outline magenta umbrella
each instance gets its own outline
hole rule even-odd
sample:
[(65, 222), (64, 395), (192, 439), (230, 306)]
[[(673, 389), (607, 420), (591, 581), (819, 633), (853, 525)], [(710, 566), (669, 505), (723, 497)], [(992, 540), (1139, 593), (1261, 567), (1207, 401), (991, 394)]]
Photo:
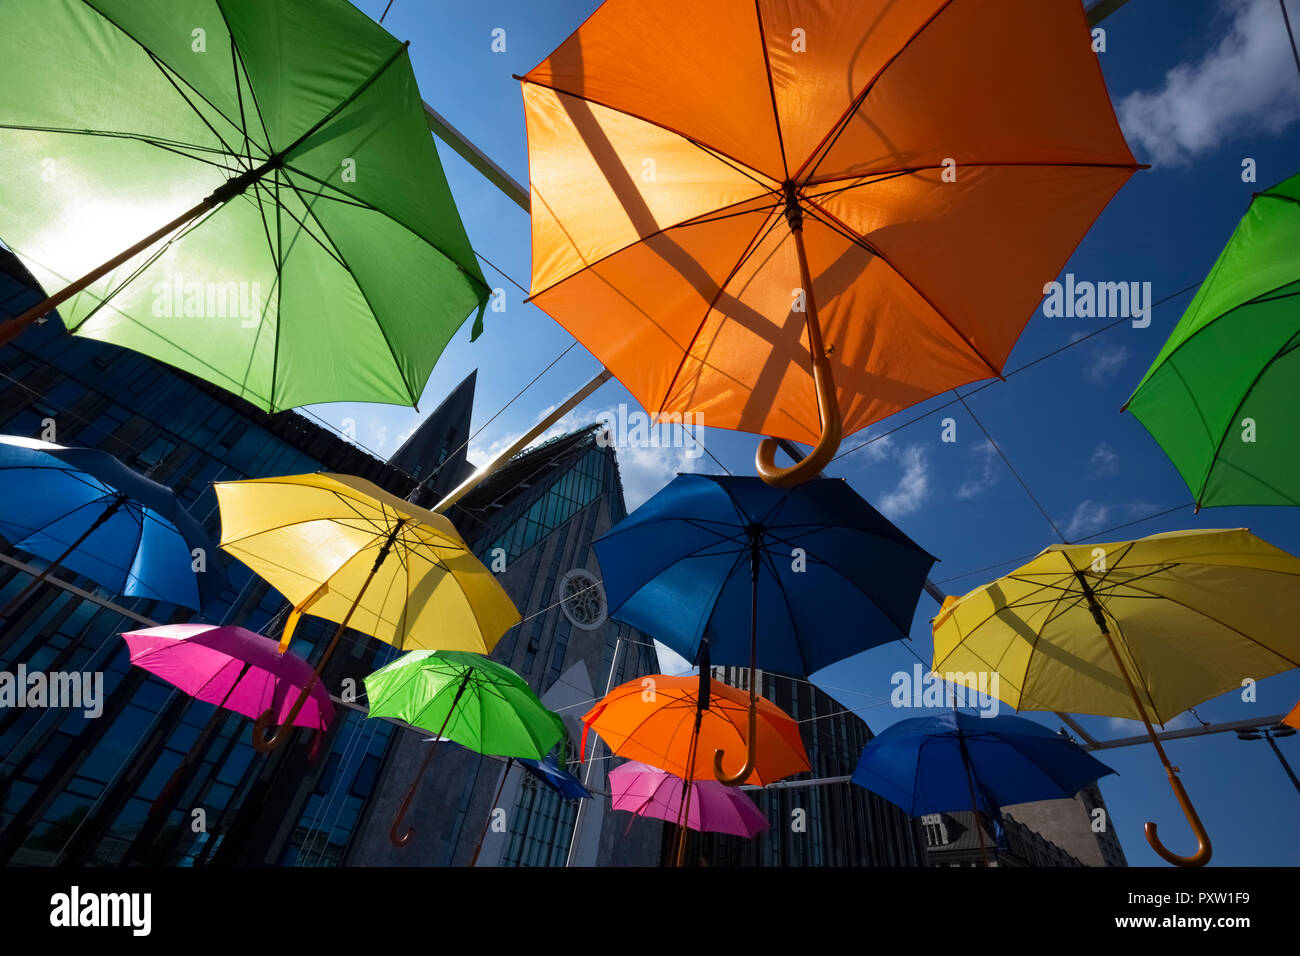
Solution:
[(292, 722), (324, 732), (333, 716), (334, 706), (323, 684), (314, 680), (314, 669), (298, 655), (281, 651), (276, 641), (240, 627), (192, 623), (181, 623), (121, 633), (130, 650), (130, 661), (193, 697), (254, 719), (268, 709), (275, 711), (277, 722), (285, 722), (302, 687), (312, 684), (309, 698)]
[[(680, 824), (683, 784), (682, 778), (636, 761), (629, 761), (608, 772), (614, 810), (623, 810)], [(723, 833), (751, 838), (768, 827), (767, 818), (741, 789), (726, 786), (715, 780), (697, 780), (692, 783), (686, 825), (698, 831)]]

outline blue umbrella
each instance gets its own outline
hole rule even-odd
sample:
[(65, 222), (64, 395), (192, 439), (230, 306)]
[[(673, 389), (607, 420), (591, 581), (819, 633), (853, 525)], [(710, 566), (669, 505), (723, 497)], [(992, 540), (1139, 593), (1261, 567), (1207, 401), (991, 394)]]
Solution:
[(592, 795), (575, 776), (559, 768), (552, 757), (548, 756), (540, 761), (527, 758), (516, 758), (515, 762), (533, 776), (566, 799), (591, 799)]
[[(654, 637), (693, 663), (750, 665), (751, 726), (756, 714), (756, 668), (802, 677), (859, 652), (906, 636), (933, 559), (839, 479), (816, 479), (789, 489), (773, 488), (759, 478), (686, 474), (680, 475), (634, 513), (594, 543), (612, 616)], [(747, 760), (739, 773), (730, 776), (721, 769), (721, 751), (715, 753), (715, 775), (725, 783), (739, 783), (753, 771), (753, 730)]]
[[(215, 559), (217, 553), (206, 534), (168, 488), (140, 475), (106, 452), (89, 448), (70, 448), (27, 438), (0, 435), (0, 533), (14, 546), (51, 562), (6, 608), (13, 609), (60, 565), (92, 580), (116, 594), (152, 599), (197, 610), (225, 586), (225, 576)], [(205, 572), (195, 573), (193, 549), (203, 549)]]
[(1068, 739), (1031, 720), (1013, 716), (982, 717), (949, 711), (932, 716), (906, 719), (888, 728), (866, 745), (851, 780), (902, 808), (910, 815), (984, 809), (996, 821), (1003, 805), (1072, 797), (1084, 786), (1114, 771)]

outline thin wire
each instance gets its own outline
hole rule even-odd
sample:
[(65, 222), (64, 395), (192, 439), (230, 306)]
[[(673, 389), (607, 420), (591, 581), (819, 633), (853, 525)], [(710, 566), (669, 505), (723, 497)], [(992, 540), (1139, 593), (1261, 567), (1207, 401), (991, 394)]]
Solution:
[(1279, 0), (1283, 17), (1298, 71), (1300, 71), (1300, 50), (1298, 50), (1294, 33), (1292, 29), (1286, 5), (1285, 0)]
[[(1081, 543), (1133, 525), (1143, 523), (1194, 506), (1194, 502), (1189, 502), (1140, 517), (1127, 522), (1086, 535), (1071, 543)], [(937, 582), (936, 585), (942, 585), (1004, 566), (1008, 564), (1023, 562), (1042, 552), (1037, 551), (994, 563), (975, 570), (950, 577)]]
[(393, 4), (394, 0), (389, 0), (378, 22), (380, 24), (382, 24)]
[(1063, 543), (1070, 543), (1066, 537), (1051, 517), (1020, 474), (1011, 463), (1006, 455), (961, 395), (954, 390), (962, 406), (1006, 465), (1040, 513)]
[[(994, 379), (977, 386), (964, 394), (964, 398), (969, 398), (1057, 355), (1131, 320), (1127, 318), (1121, 318), (1079, 338), (1046, 353), (1004, 374), (1001, 379)], [(848, 451), (842, 452), (832, 459), (832, 463), (854, 453), (871, 444), (959, 402), (961, 398), (954, 398), (878, 435), (864, 441)], [(1204, 280), (1199, 280), (1151, 304), (1153, 309), (1200, 286)]]

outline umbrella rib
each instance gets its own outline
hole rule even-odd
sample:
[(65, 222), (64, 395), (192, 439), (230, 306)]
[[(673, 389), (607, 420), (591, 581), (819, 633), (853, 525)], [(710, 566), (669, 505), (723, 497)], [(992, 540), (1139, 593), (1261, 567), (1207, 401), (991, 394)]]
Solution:
[(776, 100), (770, 60), (768, 52), (760, 2), (755, 0), (755, 15), (757, 23), (760, 45), (763, 55), (764, 71), (767, 82), (774, 123), (780, 152), (785, 181), (790, 179), (790, 172)]
[[(391, 359), (394, 369), (402, 382), (413, 407), (418, 404), (419, 396), (414, 392), (412, 384), (408, 381), (398, 358), (388, 331), (383, 324), (380, 316), (366, 291), (362, 286), (340, 249), (339, 259), (346, 273), (363, 299), (374, 321), (374, 325), (382, 337)], [(313, 212), (310, 204), (298, 196), (303, 201), (308, 213), (319, 226), (323, 234), (337, 250), (338, 244), (320, 219)], [(290, 177), (285, 176), (291, 188), (296, 189)], [(445, 258), (449, 258), (440, 250), (436, 250)], [(429, 244), (431, 248), (437, 248)]]
[[(765, 213), (769, 215), (783, 205), (783, 201), (773, 200), (767, 205), (747, 210), (737, 210), (742, 206), (753, 203), (763, 198), (765, 194), (760, 193), (728, 204), (706, 213), (661, 227), (589, 262), (585, 262), (581, 268), (557, 280), (547, 287), (531, 293), (525, 302), (531, 302), (539, 297), (552, 291), (575, 277), (636, 246), (676, 230), (709, 223), (736, 216)], [(774, 190), (768, 189), (766, 195), (775, 196)], [(726, 209), (734, 212), (725, 213)]]
[[(287, 214), (299, 227), (299, 232), (306, 235), (314, 241), (317, 246), (343, 268), (347, 269), (347, 265), (341, 258), (337, 250), (330, 245), (326, 245), (307, 225), (304, 219), (298, 216), (286, 206), (282, 205), (277, 195), (272, 197), (272, 201), (277, 208)], [(273, 171), (273, 184), (277, 194), (281, 185), (279, 171)], [(270, 192), (270, 188), (263, 183), (254, 183), (253, 188)], [(277, 271), (283, 264), (277, 261)], [(297, 194), (297, 189), (291, 185), (292, 190)], [(305, 202), (300, 194), (297, 198)], [(318, 222), (313, 215), (313, 221)]]
[[(174, 87), (177, 85), (164, 65), (145, 44), (90, 0), (82, 0), (101, 17), (137, 45), (159, 69)], [(193, 93), (233, 127), (238, 126), (235, 122), (191, 84), (182, 80)], [(203, 122), (211, 128), (207, 120), (182, 92), (182, 97)], [(218, 134), (218, 141), (222, 142), (229, 153), (235, 153)], [(180, 93), (179, 87), (176, 92)], [(213, 130), (215, 136), (217, 131)]]
[(773, 577), (782, 596), (782, 603), (790, 620), (795, 639), (795, 646), (798, 653), (803, 675), (806, 676), (811, 673), (799, 627), (794, 615), (791, 600), (782, 580), (776, 569), (775, 561), (768, 549), (764, 548), (760, 550), (761, 559), (765, 557), (769, 565), (769, 570)]
[[(340, 194), (308, 192), (322, 198), (371, 211), (398, 225), (425, 245), (432, 249), (454, 266), (461, 268), (454, 257), (392, 213), (380, 209), (358, 197), (350, 195), (327, 181), (315, 176), (286, 160), (284, 166), (286, 171), (302, 177)], [(488, 290), (487, 283), (479, 277), (467, 271), (461, 271), (464, 277), (483, 290)], [(298, 184), (286, 177), (295, 190), (300, 190)]]
[[(656, 410), (656, 415), (663, 410), (684, 367), (709, 318), (729, 284), (739, 271), (757, 251), (775, 229), (782, 219), (781, 215), (773, 215), (769, 211), (768, 219), (762, 222), (739, 259), (714, 294), (703, 314), (689, 342), (685, 347)], [(737, 513), (745, 517), (737, 504)]]
[[(155, 264), (176, 243), (207, 222), (217, 211), (212, 209), (191, 220), (179, 230), (171, 235), (128, 276), (101, 297), (95, 296), (98, 300), (92, 308), (77, 324), (77, 328), (83, 325), (111, 303), (112, 299), (122, 290), (138, 279), (144, 272)], [(149, 331), (155, 331), (131, 316), (115, 309), (120, 317), (144, 328)]]
[(651, 119), (630, 110), (609, 104), (589, 96), (567, 90), (526, 77), (515, 77), (521, 81), (596, 106), (642, 122), (680, 137), (709, 155), (721, 161), (765, 189), (770, 190), (774, 188), (761, 180), (760, 176), (776, 183), (776, 178), (742, 161), (725, 151), (709, 145), (671, 126)]
[[(1300, 667), (1300, 661), (1293, 660), (1281, 652), (1258, 640), (1237, 628), (1199, 609), (1174, 598), (1141, 588), (1136, 588), (1161, 599), (1171, 602), (1244, 638), (1250, 643), (1287, 662), (1293, 668)], [(1118, 627), (1119, 623), (1118, 619), (1110, 615)], [(1254, 570), (1268, 570), (1255, 568)]]
[[(150, 60), (182, 99), (222, 145), (232, 158), (242, 158), (242, 154), (225, 140), (208, 119), (188, 97), (170, 71), (152, 51), (140, 44)], [(239, 125), (194, 90), (196, 94), (234, 127), (238, 129)]]
[[(82, 128), (0, 123), (0, 130), (9, 130), (20, 132), (47, 133), (133, 140), (164, 148), (171, 148), (176, 151), (182, 148), (229, 158), (230, 154), (223, 148), (212, 147), (164, 137), (95, 128)], [(211, 160), (201, 160), (212, 165), (220, 165)], [(200, 157), (189, 157), (200, 162)]]
[[(240, 50), (235, 40), (235, 35), (225, 11), (221, 3), (217, 1), (215, 5), (231, 39), (232, 53), (236, 60), (239, 68), (242, 72), (265, 139), (265, 149), (269, 155), (274, 152), (269, 131), (266, 126), (265, 120), (258, 101), (256, 91), (249, 75)], [(236, 86), (238, 91), (239, 78), (237, 72), (235, 78)], [(247, 138), (247, 126), (244, 131)]]
[(247, 162), (247, 168), (253, 169), (252, 142), (248, 132), (247, 118), (245, 114), (242, 89), (239, 78), (239, 67), (236, 42), (232, 33), (230, 39), (232, 75), (235, 85), (240, 116), (240, 129), (243, 135), (245, 151), (244, 157)]
[(816, 168), (830, 151), (884, 73), (904, 54), (915, 40), (945, 11), (952, 5), (953, 0), (946, 0), (943, 5), (932, 13), (899, 48), (876, 72), (854, 98), (838, 120), (836, 120), (821, 141), (795, 173), (794, 179), (802, 179), (804, 171), (815, 172)]
[[(1199, 507), (1224, 444), (1236, 418), (1257, 386), (1273, 365), (1283, 357), (1300, 346), (1297, 342), (1297, 336), (1293, 333), (1272, 356), (1251, 382), (1235, 405), (1231, 414), (1226, 419), (1226, 426), (1221, 434), (1212, 456), (1200, 489), (1195, 498)], [(1252, 302), (1242, 303), (1238, 308), (1256, 303)]]
[(935, 315), (955, 333), (961, 341), (988, 369), (991, 377), (1002, 378), (1001, 373), (967, 334), (957, 327), (929, 296), (912, 281), (891, 259), (887, 257), (867, 239), (857, 233), (819, 204), (808, 201), (807, 206), (810, 214), (825, 225), (859, 246), (883, 263), (934, 311)]
[(78, 129), (6, 124), (0, 124), (0, 130), (8, 130), (66, 135), (78, 135), (110, 139), (117, 139), (137, 141), (212, 167), (225, 173), (229, 172), (229, 165), (198, 155), (191, 155), (187, 150), (230, 158), (230, 154), (220, 149), (142, 135), (94, 129)]
[[(899, 176), (947, 168), (940, 164), (926, 164), (915, 166), (873, 170), (868, 172), (838, 175), (824, 180), (805, 180), (805, 186), (829, 185), (835, 183), (847, 183), (847, 185), (812, 196), (805, 194), (806, 199), (820, 198), (855, 189), (877, 184)], [(1090, 162), (1063, 160), (1018, 161), (1013, 160), (971, 160), (963, 163), (964, 168), (1065, 168), (1104, 169), (1136, 171), (1147, 167), (1140, 163)]]

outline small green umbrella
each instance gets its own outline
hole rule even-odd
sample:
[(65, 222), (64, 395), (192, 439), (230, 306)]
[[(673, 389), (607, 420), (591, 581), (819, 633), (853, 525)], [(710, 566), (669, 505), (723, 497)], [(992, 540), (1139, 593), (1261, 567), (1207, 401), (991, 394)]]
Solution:
[(1295, 438), (1294, 413), (1300, 401), (1300, 178), (1300, 173), (1256, 195), (1200, 290), (1127, 404), (1175, 464), (1199, 507), (1223, 505), (1300, 505), (1300, 443)]
[(479, 753), (516, 758), (541, 759), (566, 737), (561, 717), (546, 709), (522, 678), (508, 667), (477, 654), (466, 652), (413, 650), (364, 679), (371, 717), (391, 717), (437, 734), (393, 821), (390, 836), (395, 847), (408, 844), (415, 830), (398, 831), (441, 739), (448, 739)]
[(440, 352), (472, 310), (481, 317), (489, 292), (457, 213), (426, 120), (406, 47), (344, 0), (5, 0), (0, 16), (0, 236), (52, 296), (0, 328), (1, 344), (56, 307), (70, 332), (134, 349), (214, 383), (269, 411), (343, 399), (414, 405)]

